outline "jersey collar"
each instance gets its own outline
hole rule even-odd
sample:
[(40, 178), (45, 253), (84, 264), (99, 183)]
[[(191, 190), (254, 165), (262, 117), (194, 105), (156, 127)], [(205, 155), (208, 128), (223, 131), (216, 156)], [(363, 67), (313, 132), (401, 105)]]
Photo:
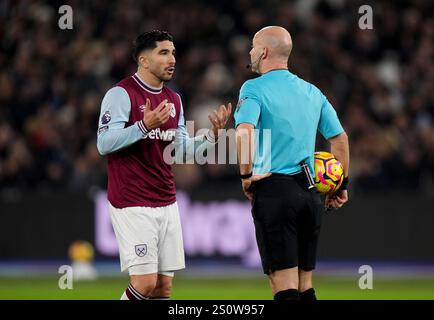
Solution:
[(163, 86), (159, 88), (151, 86), (147, 84), (141, 79), (137, 73), (135, 73), (132, 77), (139, 86), (144, 90), (150, 93), (155, 94), (160, 94), (162, 91)]

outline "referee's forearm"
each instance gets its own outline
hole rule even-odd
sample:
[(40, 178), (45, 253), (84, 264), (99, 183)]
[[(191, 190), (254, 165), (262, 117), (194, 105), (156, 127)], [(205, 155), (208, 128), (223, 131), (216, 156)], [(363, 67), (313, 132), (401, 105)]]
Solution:
[(329, 140), (331, 144), (331, 153), (341, 162), (344, 169), (344, 176), (348, 178), (349, 172), (349, 146), (348, 137), (347, 135), (344, 131), (343, 133)]
[(237, 127), (236, 134), (237, 154), (238, 160), (240, 167), (240, 174), (248, 174), (252, 172), (252, 168), (253, 142), (252, 135), (253, 129), (251, 125), (245, 124), (241, 124)]
[(244, 175), (248, 174), (252, 172), (252, 164), (244, 164), (246, 165), (240, 164), (240, 174)]

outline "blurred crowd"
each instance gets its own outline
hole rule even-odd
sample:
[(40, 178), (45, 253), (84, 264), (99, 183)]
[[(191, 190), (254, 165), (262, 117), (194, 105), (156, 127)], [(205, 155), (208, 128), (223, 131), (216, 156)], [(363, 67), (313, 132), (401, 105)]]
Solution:
[[(222, 103), (237, 103), (239, 88), (245, 80), (255, 76), (247, 68), (251, 39), (255, 32), (267, 25), (279, 25), (288, 29), (293, 37), (294, 47), (289, 63), (289, 70), (319, 87), (335, 107), (350, 138), (351, 156), (351, 186), (364, 192), (394, 189), (429, 191), (433, 185), (434, 161), (434, 35), (433, 2), (429, 0), (368, 2), (331, 0), (265, 1), (232, 0), (212, 1), (66, 1), (73, 8), (73, 30), (60, 30), (58, 26), (59, 8), (64, 1), (6, 1), (0, 3), (0, 190), (41, 188), (51, 190), (86, 190), (94, 186), (106, 188), (106, 159), (98, 154), (95, 143), (101, 99), (105, 92), (124, 77), (135, 72), (136, 67), (131, 57), (131, 45), (134, 38), (143, 31), (157, 29), (167, 30), (174, 36), (177, 53), (177, 67), (174, 79), (168, 84), (182, 95), (187, 120), (194, 120), (196, 129), (208, 127), (208, 113)], [(237, 165), (187, 165), (174, 167), (178, 188), (192, 190), (214, 182), (238, 184)], [(359, 29), (359, 6), (370, 3), (374, 14), (372, 31)], [(319, 138), (317, 149), (327, 149), (326, 143)]]

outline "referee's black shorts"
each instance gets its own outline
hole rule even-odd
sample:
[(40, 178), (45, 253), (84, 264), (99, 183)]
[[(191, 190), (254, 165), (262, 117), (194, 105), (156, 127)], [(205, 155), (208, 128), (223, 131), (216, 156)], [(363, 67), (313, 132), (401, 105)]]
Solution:
[(308, 271), (315, 269), (317, 248), (323, 208), (319, 194), (315, 188), (308, 190), (305, 186), (305, 176), (303, 172), (292, 176), (286, 175), (274, 174), (269, 177), (253, 183), (252, 190), (253, 194), (252, 211), (256, 234), (256, 238), (261, 258), (263, 269), (265, 274), (284, 269), (298, 267), (303, 270)]

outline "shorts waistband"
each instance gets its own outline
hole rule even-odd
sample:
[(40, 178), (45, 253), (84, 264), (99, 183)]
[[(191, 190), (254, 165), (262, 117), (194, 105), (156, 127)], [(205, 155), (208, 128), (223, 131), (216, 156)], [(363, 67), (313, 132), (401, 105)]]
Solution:
[(255, 185), (261, 185), (265, 183), (268, 181), (278, 180), (283, 181), (294, 181), (298, 184), (304, 189), (306, 189), (308, 184), (308, 182), (305, 174), (302, 170), (301, 172), (294, 174), (290, 175), (288, 174), (274, 173), (270, 176), (261, 180), (254, 182)]
[(302, 171), (294, 174), (288, 174), (276, 173), (272, 173), (271, 177), (276, 176), (274, 177), (291, 178), (299, 178), (297, 177), (302, 176), (305, 174)]

